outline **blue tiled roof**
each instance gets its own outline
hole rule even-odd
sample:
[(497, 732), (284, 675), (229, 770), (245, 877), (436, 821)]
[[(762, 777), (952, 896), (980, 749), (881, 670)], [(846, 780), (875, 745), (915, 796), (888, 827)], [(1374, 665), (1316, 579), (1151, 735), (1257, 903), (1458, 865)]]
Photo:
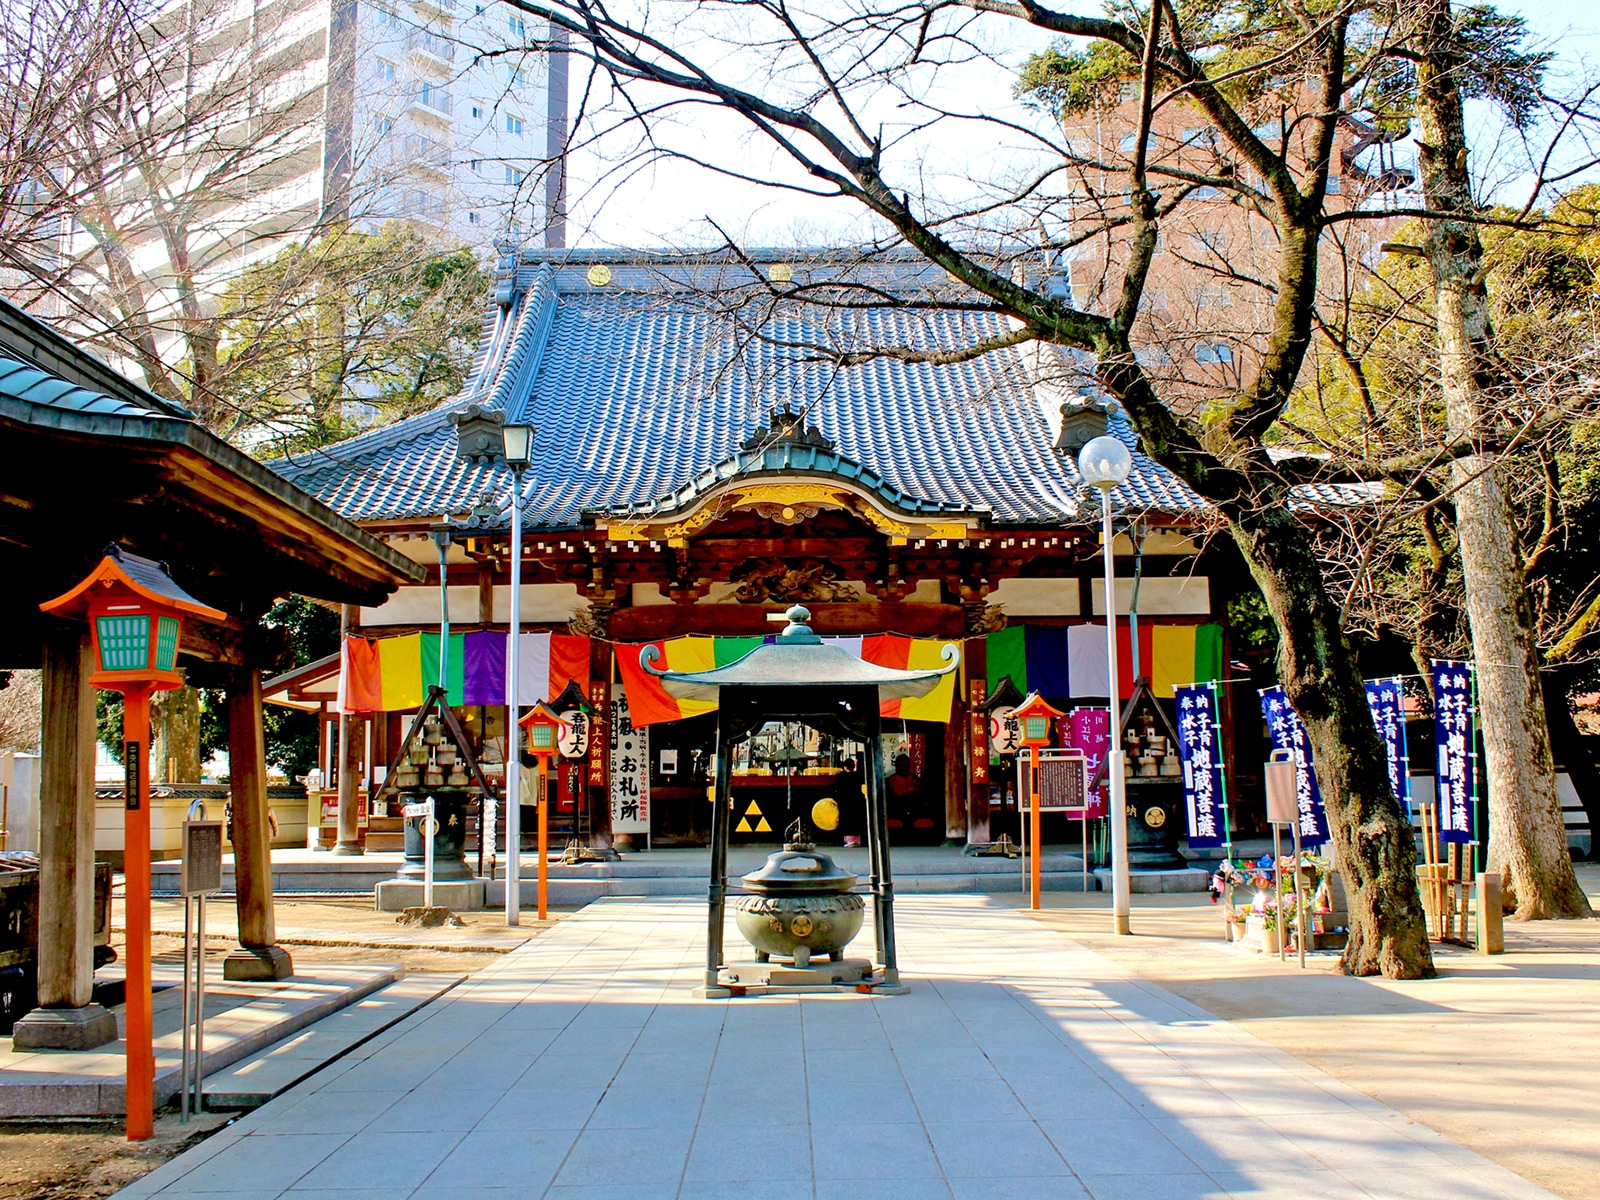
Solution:
[[(1010, 347), (961, 364), (937, 365), (880, 358), (844, 369), (811, 358), (804, 345), (852, 348), (875, 345), (954, 348), (1009, 332), (1003, 317), (983, 312), (913, 311), (885, 306), (831, 311), (819, 317), (781, 311), (762, 325), (762, 338), (659, 270), (619, 266), (609, 287), (592, 287), (579, 264), (526, 250), (517, 261), (509, 308), (496, 310), (479, 349), (475, 372), (461, 396), (428, 413), (321, 450), (272, 464), (283, 474), (348, 517), (366, 521), (463, 513), (488, 491), (503, 497), (510, 478), (504, 467), (458, 463), (448, 413), (474, 400), (536, 427), (533, 460), (523, 479), (528, 528), (562, 529), (581, 525), (587, 514), (673, 508), (707, 474), (771, 468), (763, 455), (740, 452), (774, 407), (790, 405), (833, 444), (840, 462), (863, 472), (908, 509), (987, 511), (995, 524), (1051, 524), (1098, 517), (1098, 505), (1069, 458), (1055, 452), (1052, 417), (1065, 396), (1037, 385), (1036, 354), (1058, 355), (1054, 348)], [(1175, 514), (1202, 511), (1205, 503), (1166, 470), (1136, 452), (1134, 474), (1117, 498), (1126, 505)], [(1073, 365), (1058, 357), (1047, 362), (1059, 377)], [(1133, 431), (1120, 419), (1113, 429), (1133, 446)]]
[(43, 406), (71, 412), (104, 416), (167, 417), (173, 414), (164, 410), (75, 385), (34, 366), (10, 358), (0, 357), (0, 395)]

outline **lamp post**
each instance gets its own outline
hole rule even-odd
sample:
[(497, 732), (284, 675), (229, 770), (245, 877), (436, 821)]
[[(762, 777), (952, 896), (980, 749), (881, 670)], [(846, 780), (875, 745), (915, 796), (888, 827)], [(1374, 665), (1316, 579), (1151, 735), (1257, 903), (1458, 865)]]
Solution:
[(1104, 584), (1108, 658), (1108, 713), (1109, 741), (1106, 762), (1110, 791), (1110, 808), (1114, 931), (1118, 934), (1130, 933), (1130, 898), (1126, 790), (1118, 704), (1118, 667), (1112, 502), (1112, 489), (1126, 482), (1132, 467), (1132, 455), (1126, 444), (1114, 436), (1102, 435), (1087, 442), (1079, 453), (1078, 468), (1085, 482), (1101, 490), (1104, 556)]
[(559, 752), (560, 734), (566, 722), (541, 699), (519, 723), (527, 732), (527, 749), (538, 761), (538, 780), (536, 796), (538, 825), (537, 850), (537, 913), (540, 920), (547, 920), (548, 866), (548, 772), (550, 758)]
[(520, 753), (516, 740), (519, 688), (519, 647), (521, 612), (522, 517), (521, 512), (522, 475), (530, 460), (533, 427), (525, 424), (505, 424), (502, 430), (504, 459), (513, 476), (510, 512), (510, 603), (506, 674), (508, 716), (506, 770), (506, 848), (505, 913), (508, 927), (518, 926), (520, 918), (520, 810), (521, 788)]
[(179, 688), (185, 683), (175, 664), (185, 616), (222, 623), (227, 615), (193, 599), (172, 580), (160, 563), (131, 554), (112, 544), (95, 570), (71, 591), (39, 606), (45, 612), (58, 617), (86, 617), (89, 623), (96, 667), (89, 681), (96, 688), (123, 692), (125, 790), (124, 867), (126, 901), (126, 962), (125, 1010), (127, 1139), (147, 1140), (153, 1133), (155, 1059), (153, 1050), (150, 945), (150, 818), (148, 796), (149, 699), (152, 692)]

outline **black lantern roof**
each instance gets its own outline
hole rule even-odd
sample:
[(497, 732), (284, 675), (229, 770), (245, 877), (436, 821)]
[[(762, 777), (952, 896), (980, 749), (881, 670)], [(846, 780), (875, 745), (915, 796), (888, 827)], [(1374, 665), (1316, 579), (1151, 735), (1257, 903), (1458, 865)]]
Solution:
[(716, 700), (723, 687), (776, 688), (827, 686), (844, 688), (874, 686), (883, 700), (920, 697), (931, 691), (943, 677), (956, 669), (960, 653), (954, 645), (947, 645), (943, 652), (945, 667), (925, 670), (901, 670), (872, 664), (841, 648), (823, 641), (809, 626), (810, 611), (798, 605), (787, 610), (788, 625), (774, 641), (755, 648), (735, 662), (707, 672), (660, 671), (651, 664), (660, 656), (656, 646), (646, 646), (641, 653), (641, 666), (660, 677), (666, 692), (679, 699)]

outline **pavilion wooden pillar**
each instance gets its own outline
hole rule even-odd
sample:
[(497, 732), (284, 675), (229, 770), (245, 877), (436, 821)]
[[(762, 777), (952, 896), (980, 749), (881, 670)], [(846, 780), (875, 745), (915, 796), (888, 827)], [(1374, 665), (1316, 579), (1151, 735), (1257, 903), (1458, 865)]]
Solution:
[[(344, 856), (362, 855), (364, 851), (359, 829), (359, 792), (361, 784), (361, 745), (364, 740), (367, 718), (348, 713), (340, 713), (338, 723), (337, 810), (337, 836), (333, 854)], [(343, 639), (357, 630), (357, 608), (346, 604), (341, 611), (341, 655), (344, 651)]]
[(40, 845), (38, 1007), (18, 1020), (13, 1031), (14, 1049), (89, 1049), (117, 1040), (115, 1015), (92, 1001), (95, 910), (94, 881), (95, 818), (93, 772), (96, 731), (94, 690), (88, 682), (92, 668), (92, 650), (87, 628), (77, 621), (71, 629), (51, 628), (43, 645), (40, 811)]
[(224, 961), (224, 978), (232, 980), (285, 979), (293, 973), (289, 954), (276, 944), (263, 724), (261, 674), (258, 668), (246, 667), (236, 672), (226, 692), (226, 703), (239, 945)]
[(964, 782), (968, 802), (967, 817), (967, 839), (969, 843), (986, 844), (991, 840), (990, 825), (990, 796), (988, 778), (987, 712), (973, 703), (979, 693), (976, 685), (983, 685), (981, 694), (987, 698), (986, 642), (982, 633), (968, 636), (963, 645), (963, 661), (966, 679), (967, 723), (960, 735), (968, 747), (967, 770)]

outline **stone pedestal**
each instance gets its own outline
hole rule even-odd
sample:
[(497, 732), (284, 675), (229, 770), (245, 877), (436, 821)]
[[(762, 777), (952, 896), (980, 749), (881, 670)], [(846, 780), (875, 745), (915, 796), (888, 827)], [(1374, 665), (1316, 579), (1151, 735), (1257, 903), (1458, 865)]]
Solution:
[(75, 1008), (38, 1008), (21, 1017), (14, 1025), (12, 1039), (13, 1050), (90, 1050), (116, 1040), (119, 1035), (115, 1015), (97, 1003)]
[(233, 981), (277, 981), (289, 978), (293, 975), (293, 966), (290, 954), (279, 945), (256, 947), (239, 946), (229, 953), (223, 964), (223, 979)]
[[(435, 906), (445, 907), (458, 912), (481, 911), (485, 908), (485, 880), (479, 877), (467, 880), (447, 881), (434, 881), (433, 900)], [(375, 907), (378, 912), (401, 912), (408, 908), (422, 906), (425, 902), (425, 884), (419, 880), (397, 879), (382, 881), (375, 886)], [(525, 886), (524, 895), (531, 894), (532, 889)]]

